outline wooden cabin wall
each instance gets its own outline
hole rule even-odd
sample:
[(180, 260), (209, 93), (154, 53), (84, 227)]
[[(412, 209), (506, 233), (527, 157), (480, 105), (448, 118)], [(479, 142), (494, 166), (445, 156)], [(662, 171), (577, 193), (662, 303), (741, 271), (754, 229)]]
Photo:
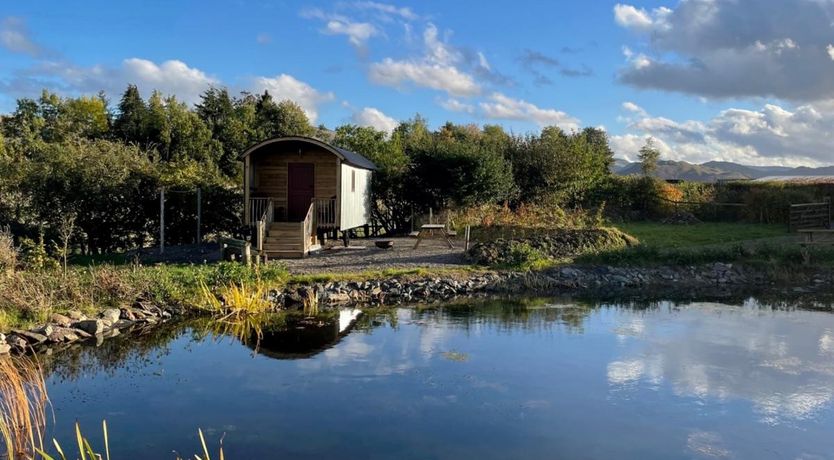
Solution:
[(278, 146), (272, 149), (267, 147), (253, 155), (254, 182), (251, 197), (272, 197), (277, 218), (279, 214), (279, 208), (283, 208), (285, 214), (287, 210), (288, 163), (311, 163), (315, 165), (315, 197), (320, 200), (337, 196), (337, 178), (339, 162), (337, 157), (331, 153), (320, 148), (307, 146), (302, 148), (300, 155), (297, 146)]

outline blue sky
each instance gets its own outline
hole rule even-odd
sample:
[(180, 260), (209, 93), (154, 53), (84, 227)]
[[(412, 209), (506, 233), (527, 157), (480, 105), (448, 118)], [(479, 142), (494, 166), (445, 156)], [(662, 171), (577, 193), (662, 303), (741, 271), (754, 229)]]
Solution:
[(717, 158), (755, 164), (831, 164), (834, 86), (834, 0), (707, 0), (552, 2), (520, 0), (509, 2), (458, 1), (384, 2), (353, 0), (334, 2), (213, 1), (77, 2), (5, 2), (0, 14), (0, 111), (11, 112), (18, 97), (36, 97), (43, 86), (65, 95), (94, 93), (103, 88), (115, 102), (127, 83), (137, 83), (145, 95), (155, 88), (193, 102), (208, 85), (226, 86), (233, 90), (263, 91), (299, 102), (316, 122), (332, 127), (345, 123), (369, 124), (384, 129), (419, 112), (435, 126), (448, 120), (459, 123), (496, 123), (522, 134), (554, 123), (567, 130), (600, 125), (608, 131), (617, 155), (631, 158), (649, 135), (657, 140), (666, 158), (701, 162)]

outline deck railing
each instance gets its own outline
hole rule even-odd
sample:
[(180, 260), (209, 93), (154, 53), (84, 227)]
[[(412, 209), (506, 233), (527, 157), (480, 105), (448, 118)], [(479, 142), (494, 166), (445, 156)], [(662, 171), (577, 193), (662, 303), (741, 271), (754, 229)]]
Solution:
[(316, 228), (328, 229), (337, 228), (338, 224), (336, 220), (337, 211), (336, 198), (317, 199), (314, 199), (316, 219)]
[(264, 244), (270, 224), (274, 221), (274, 205), (272, 199), (267, 198), (262, 210), (254, 224), (255, 226), (256, 247), (259, 252), (262, 252), (264, 248)]
[(249, 216), (250, 220), (249, 224), (254, 224), (258, 222), (263, 216), (266, 211), (269, 204), (272, 201), (271, 198), (250, 198), (249, 203), (250, 208), (250, 212)]

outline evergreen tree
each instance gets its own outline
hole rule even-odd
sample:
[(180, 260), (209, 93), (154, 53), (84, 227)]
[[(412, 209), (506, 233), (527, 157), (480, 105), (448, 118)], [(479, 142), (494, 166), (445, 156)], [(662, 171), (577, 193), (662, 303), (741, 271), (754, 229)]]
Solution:
[(128, 143), (135, 143), (141, 145), (145, 145), (147, 141), (146, 132), (146, 126), (148, 115), (148, 109), (136, 86), (131, 84), (124, 92), (117, 109), (118, 113), (114, 122), (114, 133), (116, 138)]

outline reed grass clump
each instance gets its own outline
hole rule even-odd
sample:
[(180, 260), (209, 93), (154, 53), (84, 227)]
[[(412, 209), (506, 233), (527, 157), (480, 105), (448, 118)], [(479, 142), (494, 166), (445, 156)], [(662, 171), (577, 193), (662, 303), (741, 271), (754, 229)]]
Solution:
[(45, 383), (41, 369), (37, 362), (27, 358), (14, 358), (6, 356), (0, 358), (0, 430), (5, 448), (6, 458), (12, 460), (33, 458), (37, 450), (43, 448), (43, 431), (46, 425), (46, 408), (49, 402)]
[(270, 312), (272, 308), (272, 304), (267, 297), (268, 291), (262, 283), (258, 283), (253, 286), (249, 286), (242, 284), (233, 284), (219, 288), (216, 295), (205, 283), (201, 283), (202, 301), (202, 308), (208, 311), (219, 318), (232, 320), (241, 319), (247, 316), (258, 315)]

